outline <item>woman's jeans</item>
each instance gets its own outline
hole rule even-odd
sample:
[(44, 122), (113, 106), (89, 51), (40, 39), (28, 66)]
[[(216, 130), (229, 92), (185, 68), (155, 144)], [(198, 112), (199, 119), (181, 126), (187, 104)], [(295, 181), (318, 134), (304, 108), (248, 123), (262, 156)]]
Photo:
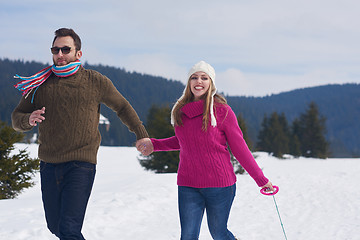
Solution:
[(85, 239), (81, 232), (86, 209), (94, 181), (96, 169), (96, 165), (88, 162), (74, 161), (56, 164), (46, 163), (41, 161), (40, 166), (42, 198), (48, 229), (60, 239), (63, 240), (81, 240)]
[(236, 188), (236, 184), (232, 185), (232, 186), (220, 188), (197, 188), (178, 186), (178, 199), (180, 219), (181, 229), (181, 240), (196, 240), (199, 238), (200, 228), (205, 208), (206, 210), (207, 220), (210, 233), (213, 239), (218, 240), (234, 240), (235, 238), (231, 232), (227, 228), (227, 224), (232, 203), (235, 196)]

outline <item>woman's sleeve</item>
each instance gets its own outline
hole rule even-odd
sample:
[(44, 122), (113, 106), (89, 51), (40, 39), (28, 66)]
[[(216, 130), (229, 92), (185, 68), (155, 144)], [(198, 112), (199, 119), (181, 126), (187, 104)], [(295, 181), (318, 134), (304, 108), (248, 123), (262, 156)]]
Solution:
[(259, 187), (263, 186), (267, 184), (269, 180), (265, 177), (262, 171), (255, 160), (244, 139), (235, 114), (228, 105), (228, 110), (222, 125), (223, 130), (225, 133), (227, 141), (233, 154), (238, 161), (241, 165), (249, 174), (255, 181)]
[(163, 139), (159, 139), (151, 138), (151, 142), (152, 142), (154, 148), (154, 152), (161, 151), (175, 151), (180, 150), (180, 146), (178, 140), (176, 136), (172, 136), (174, 137), (171, 137)]

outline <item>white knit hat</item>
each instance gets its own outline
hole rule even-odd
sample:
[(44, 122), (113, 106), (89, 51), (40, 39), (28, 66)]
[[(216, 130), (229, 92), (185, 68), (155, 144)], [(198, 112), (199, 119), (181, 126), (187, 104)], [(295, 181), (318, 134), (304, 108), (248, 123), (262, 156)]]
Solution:
[[(213, 67), (209, 64), (204, 61), (199, 61), (201, 62), (196, 63), (190, 70), (188, 74), (188, 80), (194, 73), (199, 72), (205, 72), (211, 79), (213, 83), (214, 87), (212, 90), (212, 95), (210, 103), (210, 105), (211, 125), (214, 127), (217, 125), (215, 116), (214, 115), (214, 111), (213, 107), (214, 103), (214, 96), (217, 90), (215, 84), (215, 71)], [(183, 98), (184, 97), (187, 86), (186, 86), (183, 92), (183, 94), (177, 101), (174, 105), (171, 112), (171, 124), (174, 125), (174, 116), (173, 112), (175, 108)]]

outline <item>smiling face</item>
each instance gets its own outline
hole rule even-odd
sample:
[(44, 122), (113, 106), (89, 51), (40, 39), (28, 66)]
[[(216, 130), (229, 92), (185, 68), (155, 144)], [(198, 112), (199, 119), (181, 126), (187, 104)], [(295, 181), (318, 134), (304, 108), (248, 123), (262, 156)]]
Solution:
[(60, 50), (57, 54), (53, 54), (53, 61), (56, 66), (61, 66), (66, 65), (77, 60), (81, 58), (82, 54), (81, 50), (76, 50), (76, 49), (73, 38), (70, 36), (66, 36), (62, 37), (57, 37), (53, 43), (53, 47), (57, 47), (60, 48), (65, 47), (69, 47), (71, 48), (69, 53), (65, 54)]
[(189, 80), (189, 84), (190, 88), (191, 91), (194, 96), (194, 100), (196, 101), (200, 100), (203, 95), (208, 91), (211, 83), (211, 78), (204, 72), (194, 72), (196, 73), (192, 74)]

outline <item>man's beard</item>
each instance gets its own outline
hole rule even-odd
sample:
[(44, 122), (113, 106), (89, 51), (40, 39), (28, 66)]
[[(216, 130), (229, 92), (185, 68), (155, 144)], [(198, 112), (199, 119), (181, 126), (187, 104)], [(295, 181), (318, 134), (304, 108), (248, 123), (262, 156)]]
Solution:
[[(63, 66), (68, 64), (77, 60), (74, 54), (73, 58), (67, 60), (66, 58), (60, 58), (54, 59), (53, 57), (53, 62), (55, 66)], [(60, 61), (60, 65), (59, 63)]]

